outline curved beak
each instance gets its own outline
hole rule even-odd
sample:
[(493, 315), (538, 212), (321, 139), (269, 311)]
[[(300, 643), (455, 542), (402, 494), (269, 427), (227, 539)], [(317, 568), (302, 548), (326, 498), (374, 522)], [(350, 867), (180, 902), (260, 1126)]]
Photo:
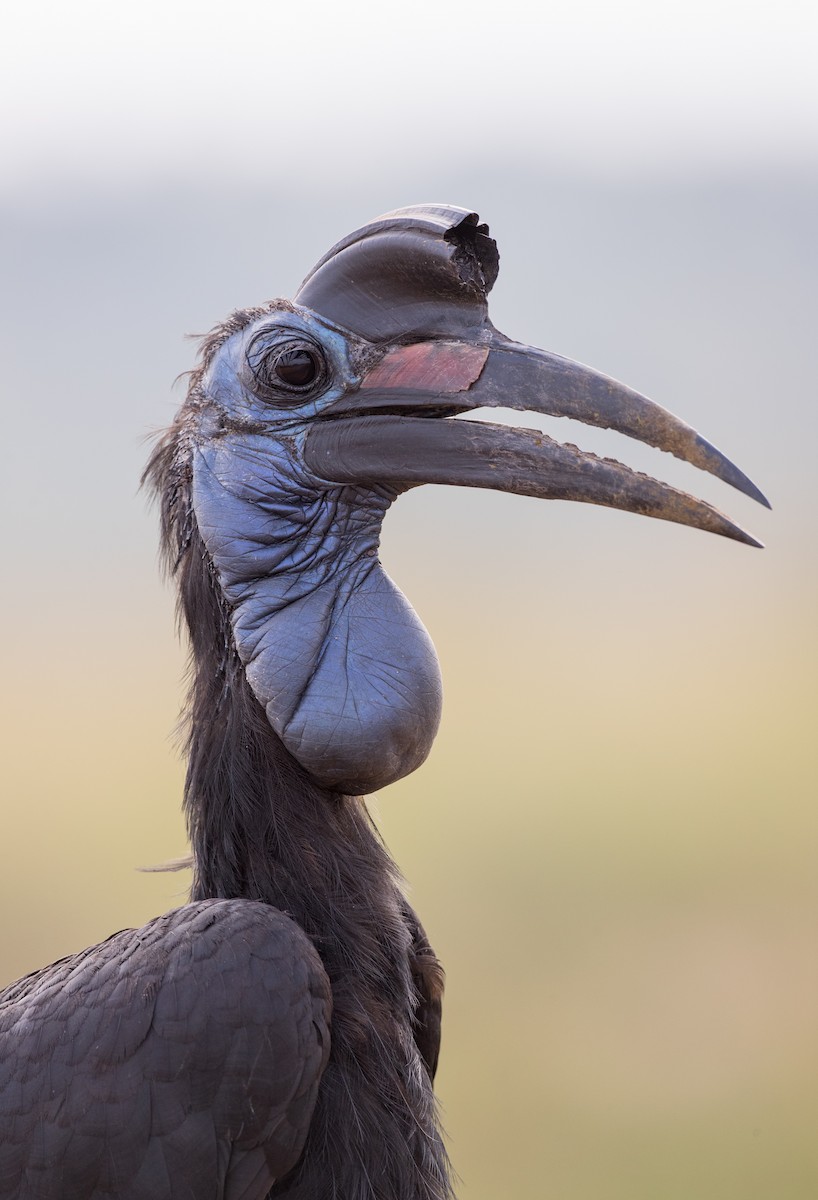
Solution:
[(714, 475), (769, 508), (767, 500), (746, 475), (688, 425), (642, 395), (596, 371), (546, 351), (514, 342), (489, 327), (480, 340), (434, 340), (389, 346), (358, 387), (327, 408), (305, 437), (306, 466), (327, 480), (338, 483), (389, 484), (403, 489), (425, 483), (463, 484), (550, 499), (565, 499), (621, 509), (701, 528), (758, 547), (762, 544), (708, 504), (618, 463), (557, 442), (543, 434), (490, 424), (439, 419), (484, 407), (504, 407), (579, 420), (585, 424), (611, 429), (668, 452)]

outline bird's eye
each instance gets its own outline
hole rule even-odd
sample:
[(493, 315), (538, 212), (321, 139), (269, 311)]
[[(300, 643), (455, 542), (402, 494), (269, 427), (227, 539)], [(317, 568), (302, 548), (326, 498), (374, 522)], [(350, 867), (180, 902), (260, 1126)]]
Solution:
[(247, 359), (260, 392), (282, 401), (289, 397), (300, 402), (306, 397), (315, 395), (325, 386), (328, 376), (328, 368), (321, 348), (310, 339), (303, 337), (270, 345), (269, 334), (260, 334), (248, 348)]
[(318, 372), (318, 368), (314, 354), (305, 348), (301, 347), (285, 350), (279, 354), (275, 361), (273, 370), (276, 377), (284, 384), (295, 387), (302, 387), (309, 386), (315, 379)]

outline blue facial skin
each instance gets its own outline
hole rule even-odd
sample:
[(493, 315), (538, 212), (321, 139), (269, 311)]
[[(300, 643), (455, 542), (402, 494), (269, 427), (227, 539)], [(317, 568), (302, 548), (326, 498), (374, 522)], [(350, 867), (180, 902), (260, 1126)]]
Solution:
[[(374, 791), (415, 770), (426, 759), (439, 725), (442, 695), (439, 667), (430, 637), (402, 593), (384, 572), (377, 557), (383, 515), (398, 493), (394, 488), (340, 485), (320, 479), (303, 465), (303, 441), (311, 422), (348, 390), (357, 387), (371, 348), (363, 340), (321, 321), (314, 313), (285, 304), (229, 338), (218, 351), (202, 382), (207, 402), (201, 407), (192, 455), (194, 511), (230, 611), (236, 647), (251, 687), (275, 731), (299, 763), (324, 787), (352, 794)], [(306, 345), (323, 357), (326, 372), (313, 388), (290, 389), (278, 384), (274, 365), (277, 350)]]

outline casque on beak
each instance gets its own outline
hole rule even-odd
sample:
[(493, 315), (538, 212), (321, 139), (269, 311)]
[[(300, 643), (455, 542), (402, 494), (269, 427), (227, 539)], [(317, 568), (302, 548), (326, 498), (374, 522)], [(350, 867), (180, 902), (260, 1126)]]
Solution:
[(714, 475), (768, 507), (765, 497), (735, 465), (684, 422), (628, 387), (571, 360), (508, 339), (494, 328), (488, 317), (486, 296), (497, 275), (499, 259), (495, 244), (475, 214), (443, 206), (422, 206), (389, 214), (349, 236), (325, 256), (303, 284), (295, 300), (367, 339), (373, 346), (372, 362), (359, 384), (326, 409), (305, 438), (305, 462), (330, 482), (388, 484), (406, 488), (425, 483), (458, 484), (603, 505), (693, 526), (755, 546), (762, 544), (710, 505), (621, 464), (559, 443), (541, 433), (473, 422), (438, 419), (484, 407), (504, 407), (575, 419), (590, 425), (609, 428), (668, 452)]

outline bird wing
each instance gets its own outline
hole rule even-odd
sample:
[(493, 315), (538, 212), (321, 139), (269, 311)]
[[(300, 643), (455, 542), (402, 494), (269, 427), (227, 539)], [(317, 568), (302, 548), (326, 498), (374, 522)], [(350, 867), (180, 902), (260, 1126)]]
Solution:
[(0, 994), (0, 1200), (97, 1200), (177, 1199), (262, 1200), (273, 1183), (295, 1165), (304, 1143), (329, 1049), (330, 985), (314, 947), (295, 923), (273, 907), (246, 900), (210, 900), (192, 903), (26, 977)]

